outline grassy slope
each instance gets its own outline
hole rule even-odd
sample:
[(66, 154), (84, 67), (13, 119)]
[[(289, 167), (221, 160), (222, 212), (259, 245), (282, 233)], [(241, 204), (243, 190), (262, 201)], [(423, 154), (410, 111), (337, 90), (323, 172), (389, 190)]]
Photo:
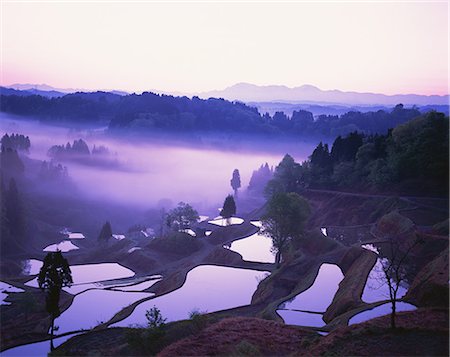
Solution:
[(207, 328), (198, 334), (175, 343), (164, 349), (158, 356), (164, 357), (169, 356), (231, 355), (263, 355), (267, 356), (298, 355), (329, 355), (333, 356), (368, 355), (448, 355), (448, 310), (430, 309), (423, 309), (412, 312), (405, 312), (398, 314), (398, 322), (399, 328), (394, 331), (389, 328), (389, 315), (385, 316), (360, 324), (337, 329), (325, 337), (299, 328), (271, 321), (253, 318), (238, 318), (226, 319)]

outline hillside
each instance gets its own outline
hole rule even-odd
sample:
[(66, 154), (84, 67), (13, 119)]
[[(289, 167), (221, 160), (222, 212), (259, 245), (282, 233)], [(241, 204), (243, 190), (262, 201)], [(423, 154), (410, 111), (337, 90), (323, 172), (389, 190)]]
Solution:
[(148, 135), (162, 132), (179, 135), (196, 132), (196, 134), (213, 133), (224, 135), (240, 135), (244, 137), (257, 137), (317, 139), (327, 140), (356, 131), (373, 134), (385, 134), (389, 129), (422, 115), (417, 108), (407, 108), (400, 104), (391, 109), (365, 112), (349, 111), (339, 116), (322, 114), (315, 117), (312, 112), (304, 110), (294, 110), (290, 116), (279, 110), (272, 115), (259, 113), (257, 108), (238, 102), (233, 102), (222, 99), (212, 98), (206, 99), (168, 96), (147, 92), (141, 94), (121, 95), (108, 92), (80, 92), (68, 94), (60, 97), (49, 98), (39, 95), (18, 95), (10, 89), (4, 89), (0, 94), (1, 112), (30, 117), (54, 123), (68, 122), (80, 125), (105, 124), (109, 126), (109, 131), (118, 135), (131, 134)]

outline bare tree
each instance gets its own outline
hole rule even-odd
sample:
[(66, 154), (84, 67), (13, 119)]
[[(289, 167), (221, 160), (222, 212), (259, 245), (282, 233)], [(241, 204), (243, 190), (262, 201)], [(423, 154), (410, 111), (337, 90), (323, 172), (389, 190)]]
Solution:
[(398, 294), (401, 284), (407, 280), (407, 269), (411, 255), (412, 250), (422, 241), (417, 238), (411, 243), (406, 246), (405, 245), (401, 246), (399, 239), (392, 235), (385, 237), (388, 245), (388, 257), (380, 259), (382, 268), (384, 274), (382, 278), (388, 287), (389, 293), (389, 298), (392, 310), (391, 315), (391, 328), (396, 329), (396, 304), (398, 300)]

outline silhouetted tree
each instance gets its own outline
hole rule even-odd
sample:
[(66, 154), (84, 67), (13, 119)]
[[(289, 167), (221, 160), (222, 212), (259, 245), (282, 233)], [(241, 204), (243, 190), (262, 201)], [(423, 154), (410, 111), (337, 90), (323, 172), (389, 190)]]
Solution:
[(322, 142), (319, 143), (319, 144), (314, 150), (311, 156), (310, 155), (310, 160), (312, 167), (316, 167), (321, 169), (322, 170), (326, 173), (330, 173), (332, 170), (332, 163), (328, 147), (328, 144), (322, 144)]
[(0, 160), (0, 167), (2, 171), (11, 175), (14, 176), (23, 174), (25, 170), (25, 167), (16, 149), (10, 148), (5, 148), (3, 145), (1, 149)]
[(287, 193), (283, 192), (279, 193), (275, 193), (270, 199), (267, 204), (267, 211), (262, 220), (263, 233), (272, 239), (273, 246), (272, 248), (276, 255), (276, 263), (278, 267), (286, 248), (290, 240), (299, 238), (303, 232), (304, 226), (310, 214), (310, 208), (308, 202), (296, 193), (292, 192)]
[(70, 286), (73, 282), (69, 265), (67, 260), (65, 259), (60, 251), (48, 253), (44, 259), (43, 265), (38, 276), (38, 284), (40, 288), (46, 292), (46, 309), (51, 317), (51, 350), (54, 349), (53, 341), (54, 331), (54, 322), (56, 318), (60, 316), (59, 301), (62, 288), (66, 286)]
[(238, 169), (235, 169), (232, 174), (232, 178), (230, 182), (231, 186), (234, 191), (235, 198), (237, 195), (238, 190), (241, 186), (240, 174)]
[(258, 192), (262, 192), (269, 181), (272, 178), (273, 174), (272, 170), (270, 169), (268, 164), (266, 162), (265, 164), (261, 166), (258, 170), (253, 171), (252, 175), (249, 182), (248, 189), (250, 191)]
[(298, 188), (299, 181), (300, 175), (300, 165), (287, 153), (282, 160), (276, 168), (273, 176), (273, 180), (278, 181), (280, 185), (272, 185), (273, 187), (277, 187), (281, 186), (282, 190), (286, 192), (295, 192)]
[(6, 134), (1, 138), (1, 146), (5, 148), (6, 149), (10, 148), (9, 149), (28, 152), (31, 145), (31, 143), (29, 137), (21, 134), (14, 134), (14, 133), (9, 136), (10, 135)]
[(343, 138), (340, 136), (337, 137), (333, 143), (330, 155), (332, 162), (335, 163), (345, 161), (355, 161), (355, 157), (358, 150), (363, 144), (364, 135), (359, 133), (355, 131), (355, 132), (350, 133), (347, 137)]
[(391, 236), (386, 237), (388, 246), (389, 246), (388, 251), (389, 257), (381, 260), (382, 269), (384, 274), (382, 279), (388, 287), (389, 293), (389, 298), (391, 305), (391, 328), (396, 329), (396, 304), (398, 300), (398, 292), (401, 284), (407, 280), (407, 270), (406, 270), (408, 259), (411, 259), (410, 254), (414, 247), (422, 241), (417, 239), (407, 247), (401, 247), (397, 237)]
[(272, 123), (277, 127), (283, 130), (286, 130), (290, 128), (292, 123), (291, 122), (284, 112), (276, 111), (272, 119)]
[(236, 206), (234, 198), (232, 195), (228, 195), (225, 199), (222, 210), (221, 209), (220, 215), (224, 218), (228, 219), (232, 217), (232, 216), (236, 214)]
[(6, 220), (7, 228), (12, 239), (14, 239), (16, 243), (23, 244), (24, 242), (26, 230), (25, 216), (22, 203), (17, 187), (15, 179), (11, 178), (9, 182), (9, 186), (5, 196), (5, 216)]
[(111, 238), (112, 234), (112, 230), (111, 225), (109, 221), (108, 221), (103, 225), (98, 237), (98, 241), (103, 243), (108, 241)]
[(60, 164), (56, 164), (52, 161), (48, 162), (46, 161), (42, 161), (39, 173), (38, 174), (39, 179), (46, 181), (58, 181), (59, 183), (63, 182), (67, 182), (69, 177), (67, 167)]

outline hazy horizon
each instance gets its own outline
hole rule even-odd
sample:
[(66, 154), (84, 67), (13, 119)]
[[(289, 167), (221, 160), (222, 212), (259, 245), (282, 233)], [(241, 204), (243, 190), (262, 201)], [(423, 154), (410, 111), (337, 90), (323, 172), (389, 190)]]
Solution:
[(105, 88), (101, 87), (85, 88), (78, 88), (74, 86), (63, 87), (65, 88), (54, 86), (53, 84), (44, 82), (45, 83), (10, 83), (6, 84), (0, 83), (0, 86), (7, 88), (11, 88), (19, 90), (28, 90), (27, 88), (45, 91), (59, 91), (67, 94), (80, 91), (83, 92), (94, 92), (98, 91), (111, 92), (122, 92), (130, 94), (140, 94), (144, 92), (153, 92), (163, 94), (170, 94), (176, 96), (193, 96), (201, 94), (205, 94), (218, 91), (224, 91), (242, 85), (256, 86), (260, 88), (267, 88), (276, 87), (290, 90), (309, 87), (313, 87), (321, 91), (338, 91), (346, 93), (371, 94), (389, 96), (405, 95), (436, 96), (445, 96), (450, 94), (450, 90), (442, 94), (431, 93), (427, 94), (422, 94), (413, 92), (395, 93), (388, 94), (380, 92), (372, 92), (353, 90), (343, 90), (339, 88), (323, 88), (311, 83), (305, 83), (291, 86), (280, 83), (264, 84), (258, 84), (246, 82), (237, 82), (228, 86), (220, 88), (211, 88), (207, 90), (199, 92), (191, 91), (180, 91), (174, 90), (168, 91), (157, 88), (151, 88), (139, 90), (127, 90), (120, 88)]
[(281, 84), (290, 87), (310, 84), (326, 90), (334, 90), (394, 94), (448, 95), (448, 2), (398, 3), (256, 3), (172, 3), (43, 2), (2, 2), (2, 67), (0, 83), (4, 85), (15, 83), (46, 83), (59, 88), (105, 89), (131, 91), (157, 90), (164, 92), (201, 92), (226, 88), (242, 82), (264, 85)]

